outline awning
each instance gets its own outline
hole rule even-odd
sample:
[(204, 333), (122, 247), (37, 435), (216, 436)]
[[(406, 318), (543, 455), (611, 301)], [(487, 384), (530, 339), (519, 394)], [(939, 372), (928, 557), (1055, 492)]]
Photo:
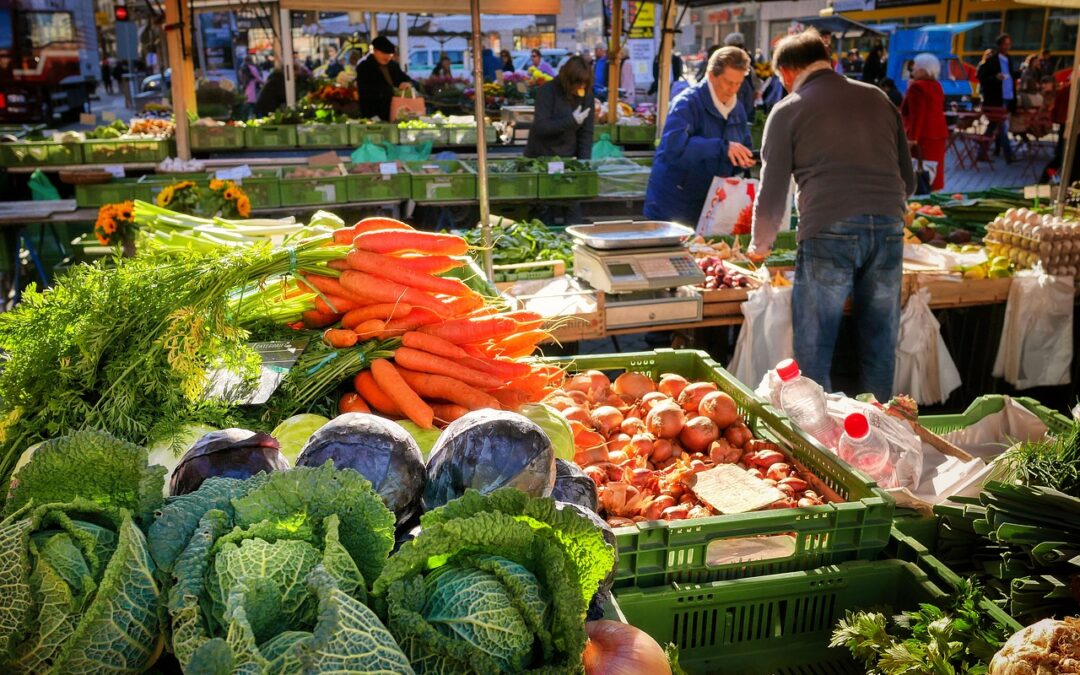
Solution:
[(826, 17), (816, 16), (797, 19), (792, 21), (807, 27), (814, 27), (820, 31), (826, 30), (836, 34), (853, 35), (858, 31), (860, 35), (868, 35), (885, 37), (887, 33), (877, 30), (866, 24), (861, 23), (840, 15), (833, 15)]
[(949, 32), (955, 35), (961, 33), (971, 30), (983, 24), (983, 21), (969, 21), (946, 24), (926, 25), (917, 29), (922, 32)]
[[(447, 15), (470, 14), (470, 4), (468, 0), (396, 0), (389, 9), (385, 1), (369, 0), (281, 0), (280, 7), (287, 10), (314, 11), (391, 12), (414, 14), (443, 14)], [(521, 15), (560, 14), (560, 0), (480, 0), (482, 14), (514, 14)]]

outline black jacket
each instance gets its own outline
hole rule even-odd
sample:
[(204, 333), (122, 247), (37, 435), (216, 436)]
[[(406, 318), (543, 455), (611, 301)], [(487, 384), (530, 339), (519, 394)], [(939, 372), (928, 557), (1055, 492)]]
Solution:
[[(594, 94), (588, 89), (583, 97), (574, 96), (572, 100), (567, 99), (557, 79), (540, 86), (536, 95), (534, 118), (524, 153), (525, 157), (543, 157), (554, 156), (583, 159), (591, 159), (594, 123)], [(582, 105), (589, 111), (589, 115), (579, 126), (571, 113)]]
[[(976, 75), (979, 82), (980, 96), (984, 106), (1003, 108), (1006, 104), (1003, 97), (1003, 81), (996, 78), (1001, 72), (999, 54), (996, 49), (991, 57), (978, 67)], [(1014, 78), (1014, 97), (1009, 104), (1014, 106), (1016, 93), (1015, 74), (1011, 70), (1010, 65), (1010, 72), (1006, 73), (1007, 77)]]
[(391, 60), (387, 66), (393, 86), (387, 82), (372, 54), (369, 54), (356, 65), (356, 77), (361, 115), (366, 118), (377, 117), (384, 121), (390, 121), (390, 105), (395, 89), (403, 83), (413, 81), (401, 68), (396, 60)]

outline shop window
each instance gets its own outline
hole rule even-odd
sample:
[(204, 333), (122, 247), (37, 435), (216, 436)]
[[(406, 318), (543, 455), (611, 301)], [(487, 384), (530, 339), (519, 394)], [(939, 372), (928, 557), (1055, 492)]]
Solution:
[(981, 56), (981, 51), (990, 48), (994, 48), (997, 36), (1002, 32), (1002, 12), (972, 12), (967, 15), (966, 21), (982, 21), (983, 24), (963, 34), (964, 50), (970, 52), (980, 52), (980, 56), (975, 59), (976, 64)]
[(1078, 27), (1080, 23), (1080, 11), (1065, 9), (1051, 9), (1047, 24), (1046, 49), (1052, 50), (1070, 51), (1074, 49), (1077, 37)]
[(1043, 9), (1007, 10), (1005, 18), (1005, 30), (1012, 38), (1012, 50), (1017, 51), (1037, 50), (1041, 47), (1042, 33), (1047, 11)]
[(935, 24), (937, 22), (937, 18), (933, 15), (927, 15), (923, 16), (918, 16), (908, 17), (906, 21), (906, 26), (909, 28), (918, 28), (923, 26)]
[(769, 22), (769, 46), (770, 52), (776, 42), (787, 35), (792, 21), (786, 18), (785, 20), (777, 20)]

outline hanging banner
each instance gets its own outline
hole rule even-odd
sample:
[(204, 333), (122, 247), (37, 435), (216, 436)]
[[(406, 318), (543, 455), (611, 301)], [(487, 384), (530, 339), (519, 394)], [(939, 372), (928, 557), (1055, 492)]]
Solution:
[(633, 22), (630, 27), (628, 35), (629, 39), (653, 39), (655, 35), (656, 16), (655, 11), (656, 4), (652, 2), (640, 2), (635, 1), (628, 3), (628, 8), (629, 16)]

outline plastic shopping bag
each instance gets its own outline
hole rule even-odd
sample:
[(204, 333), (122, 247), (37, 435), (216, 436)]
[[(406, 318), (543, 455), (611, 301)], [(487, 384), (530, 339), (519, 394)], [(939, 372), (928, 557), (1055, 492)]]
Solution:
[(352, 152), (350, 159), (354, 164), (366, 163), (385, 162), (389, 160), (387, 149), (366, 139), (361, 146)]
[(610, 134), (603, 133), (593, 145), (592, 152), (592, 159), (596, 160), (600, 159), (619, 158), (623, 158), (623, 152), (621, 148), (613, 143)]
[(414, 145), (397, 145), (389, 144), (385, 146), (387, 151), (388, 160), (392, 161), (396, 160), (405, 161), (425, 161), (430, 157), (433, 145), (431, 141), (426, 141), (422, 143)]
[(910, 296), (901, 316), (897, 347), (893, 391), (907, 393), (921, 405), (942, 402), (961, 384), (960, 375), (940, 333), (940, 326), (929, 307), (930, 293), (928, 289), (923, 288)]
[(1007, 304), (1003, 331), (993, 371), (994, 377), (1001, 377), (1018, 389), (1069, 384), (1073, 350), (1073, 278), (1045, 274), (1040, 264), (1035, 269), (1018, 273), (1013, 279)]
[(711, 237), (735, 234), (749, 234), (753, 212), (753, 203), (757, 192), (758, 180), (735, 177), (714, 177), (701, 212), (697, 226), (697, 233), (704, 237)]
[(751, 291), (742, 306), (744, 322), (738, 338), (729, 371), (745, 384), (751, 387), (757, 386), (764, 376), (780, 361), (793, 357), (793, 334), (791, 309), (792, 287), (773, 288), (769, 283)]
[(29, 186), (34, 201), (46, 201), (59, 200), (60, 196), (56, 188), (45, 173), (38, 169), (31, 174), (29, 181)]

